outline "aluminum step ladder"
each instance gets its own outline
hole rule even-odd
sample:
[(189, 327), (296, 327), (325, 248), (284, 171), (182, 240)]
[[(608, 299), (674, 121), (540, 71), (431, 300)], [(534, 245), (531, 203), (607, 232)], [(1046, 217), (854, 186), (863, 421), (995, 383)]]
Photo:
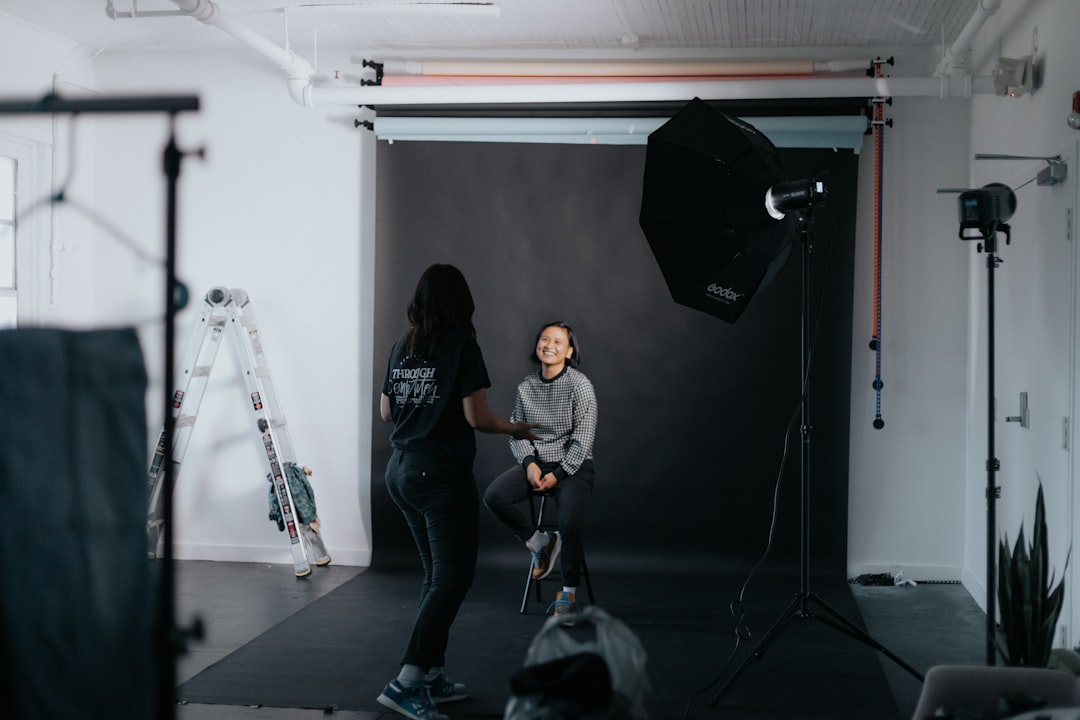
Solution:
[[(295, 506), (287, 478), (287, 466), (297, 464), (285, 417), (278, 403), (266, 355), (259, 336), (254, 309), (245, 290), (217, 286), (211, 289), (204, 298), (199, 321), (194, 328), (185, 353), (171, 407), (174, 420), (174, 430), (171, 477), (177, 479), (212, 369), (225, 334), (229, 332), (242, 352), (242, 362), (250, 406), (255, 415), (255, 423), (267, 460), (271, 480), (289, 539), (296, 577), (307, 577), (311, 572), (311, 565), (326, 566), (331, 560), (322, 539), (316, 518), (306, 523), (299, 522), (294, 511)], [(159, 557), (163, 538), (163, 466), (165, 458), (165, 432), (163, 428), (150, 463), (147, 479), (149, 494), (147, 529), (149, 557)]]

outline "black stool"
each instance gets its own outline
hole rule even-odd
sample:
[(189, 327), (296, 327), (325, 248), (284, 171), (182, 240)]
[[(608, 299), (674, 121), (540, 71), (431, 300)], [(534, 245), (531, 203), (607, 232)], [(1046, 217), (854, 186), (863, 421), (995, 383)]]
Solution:
[[(535, 513), (537, 529), (543, 531), (552, 531), (557, 529), (557, 525), (549, 522), (545, 522), (545, 514), (546, 501), (554, 495), (550, 490), (532, 492), (529, 497), (530, 513)], [(525, 615), (528, 605), (530, 590), (535, 587), (536, 602), (542, 602), (541, 582), (553, 579), (552, 574), (541, 580), (535, 580), (532, 575), (532, 564), (530, 563), (529, 570), (519, 613)], [(583, 552), (582, 561), (582, 579), (584, 580), (590, 604), (595, 604), (591, 581), (586, 560)], [(539, 504), (535, 501), (539, 497)]]

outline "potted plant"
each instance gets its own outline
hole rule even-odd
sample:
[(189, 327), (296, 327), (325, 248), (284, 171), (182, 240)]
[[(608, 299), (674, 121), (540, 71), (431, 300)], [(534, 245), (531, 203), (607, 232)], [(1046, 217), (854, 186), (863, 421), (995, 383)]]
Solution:
[[(1007, 536), (999, 543), (998, 594), (1001, 631), (1006, 649), (998, 648), (1008, 665), (1019, 666), (1046, 667), (1049, 663), (1057, 622), (1063, 605), (1064, 591), (1064, 568), (1062, 578), (1054, 587), (1054, 577), (1049, 565), (1049, 554), (1043, 490), (1039, 482), (1032, 542), (1026, 546), (1023, 525), (1011, 552), (1007, 543)], [(1069, 559), (1067, 555), (1065, 565), (1066, 569)]]

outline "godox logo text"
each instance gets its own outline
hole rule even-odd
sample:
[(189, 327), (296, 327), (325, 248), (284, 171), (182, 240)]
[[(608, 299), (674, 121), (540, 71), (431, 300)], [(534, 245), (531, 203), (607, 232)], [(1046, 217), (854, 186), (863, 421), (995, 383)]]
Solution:
[(708, 285), (707, 292), (719, 299), (731, 302), (737, 301), (744, 293), (738, 293), (729, 287), (723, 287), (715, 283)]

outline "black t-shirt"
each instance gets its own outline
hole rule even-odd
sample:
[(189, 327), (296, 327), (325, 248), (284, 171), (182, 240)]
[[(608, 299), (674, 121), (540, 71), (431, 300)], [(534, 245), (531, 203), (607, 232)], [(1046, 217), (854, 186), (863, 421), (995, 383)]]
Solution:
[(437, 452), (472, 461), (476, 448), (474, 431), (465, 418), (461, 400), (479, 389), (491, 386), (480, 348), (474, 338), (465, 331), (456, 330), (448, 333), (438, 354), (431, 358), (403, 356), (400, 339), (391, 350), (382, 390), (391, 400), (391, 411), (395, 426), (389, 437), (393, 448)]

